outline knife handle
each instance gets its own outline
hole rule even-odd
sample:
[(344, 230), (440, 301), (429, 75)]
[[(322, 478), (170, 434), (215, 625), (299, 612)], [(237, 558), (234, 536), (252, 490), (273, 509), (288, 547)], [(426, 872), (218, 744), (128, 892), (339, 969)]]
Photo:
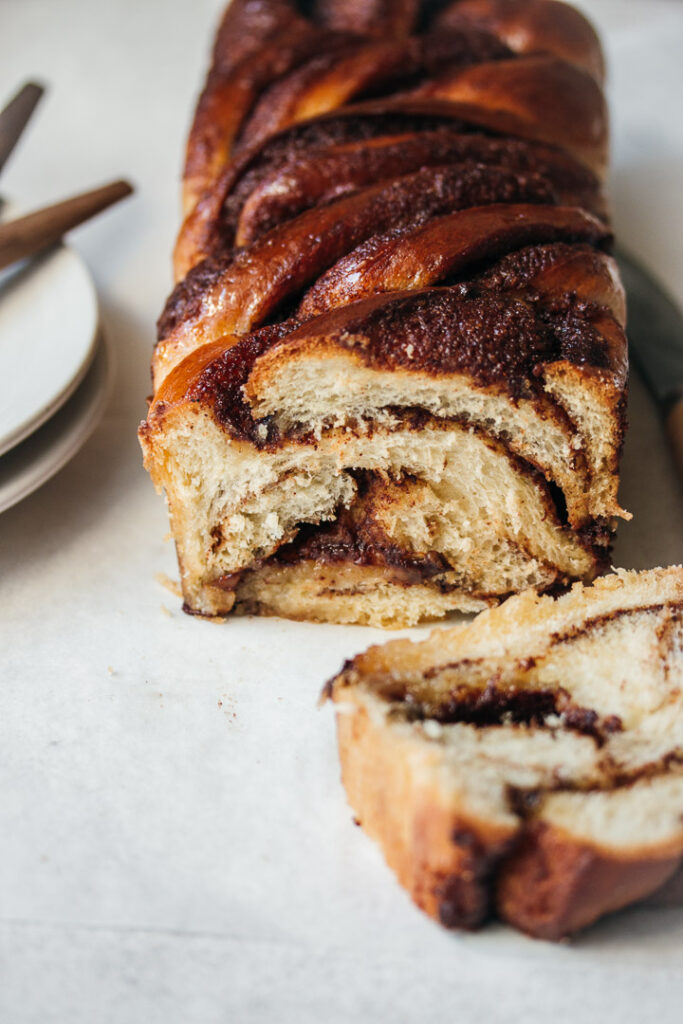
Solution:
[(680, 479), (683, 480), (683, 398), (679, 398), (671, 408), (666, 418), (666, 428)]
[(57, 243), (66, 232), (79, 225), (116, 202), (132, 193), (132, 187), (128, 182), (120, 180), (63, 201), (0, 225), (0, 269), (33, 255)]

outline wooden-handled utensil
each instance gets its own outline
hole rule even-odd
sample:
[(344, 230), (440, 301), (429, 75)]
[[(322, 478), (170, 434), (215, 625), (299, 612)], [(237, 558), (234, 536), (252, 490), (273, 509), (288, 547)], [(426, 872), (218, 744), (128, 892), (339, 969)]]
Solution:
[(44, 250), (57, 243), (65, 233), (132, 193), (132, 187), (126, 180), (120, 180), (76, 196), (0, 225), (0, 270), (12, 264)]
[(44, 92), (43, 86), (32, 82), (25, 84), (0, 113), (0, 171), (13, 150)]

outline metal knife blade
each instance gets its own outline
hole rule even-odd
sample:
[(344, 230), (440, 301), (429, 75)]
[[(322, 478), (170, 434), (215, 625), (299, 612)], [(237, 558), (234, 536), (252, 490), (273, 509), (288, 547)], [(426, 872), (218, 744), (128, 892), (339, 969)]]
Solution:
[(630, 351), (657, 401), (664, 416), (675, 402), (683, 396), (683, 315), (674, 302), (641, 265), (624, 249), (617, 247), (615, 254), (619, 266), (627, 297), (627, 331)]

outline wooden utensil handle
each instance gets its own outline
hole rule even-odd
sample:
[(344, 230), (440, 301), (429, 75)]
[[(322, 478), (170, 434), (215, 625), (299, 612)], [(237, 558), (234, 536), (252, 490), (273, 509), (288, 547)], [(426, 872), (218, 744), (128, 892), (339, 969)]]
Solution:
[(1, 169), (14, 148), (23, 131), (31, 117), (36, 106), (44, 92), (43, 86), (30, 82), (25, 84), (0, 113), (0, 169)]
[(60, 240), (65, 233), (131, 193), (133, 187), (123, 179), (71, 198), (12, 221), (0, 226), (0, 269), (52, 246)]
[(683, 397), (673, 405), (666, 418), (666, 428), (676, 464), (679, 473), (679, 477), (683, 480)]

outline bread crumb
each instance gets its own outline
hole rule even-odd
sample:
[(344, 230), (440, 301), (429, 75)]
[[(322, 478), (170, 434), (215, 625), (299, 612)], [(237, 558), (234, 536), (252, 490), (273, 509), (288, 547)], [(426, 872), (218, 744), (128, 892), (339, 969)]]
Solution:
[(160, 572), (155, 574), (156, 581), (162, 586), (177, 597), (182, 597), (182, 590), (179, 581), (174, 580), (164, 573)]
[(171, 612), (163, 603), (159, 606), (162, 612), (165, 616), (170, 618), (173, 617)]
[(236, 722), (237, 718), (234, 701), (230, 698), (224, 696), (224, 700), (219, 699), (217, 702), (218, 709), (223, 711), (223, 713), (230, 723), (232, 724)]

